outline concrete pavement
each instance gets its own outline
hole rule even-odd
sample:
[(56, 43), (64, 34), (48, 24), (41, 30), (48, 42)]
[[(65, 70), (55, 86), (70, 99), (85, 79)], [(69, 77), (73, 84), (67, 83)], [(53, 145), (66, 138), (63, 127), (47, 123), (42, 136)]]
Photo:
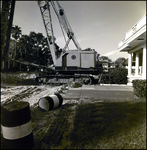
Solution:
[(83, 98), (90, 99), (88, 98), (97, 99), (130, 99), (134, 98), (133, 92), (133, 88), (132, 86), (122, 85), (124, 86), (120, 85), (112, 85), (114, 86), (108, 85), (109, 86), (105, 85), (83, 85), (82, 87), (76, 88), (69, 88), (68, 90), (63, 97), (65, 99), (79, 99)]

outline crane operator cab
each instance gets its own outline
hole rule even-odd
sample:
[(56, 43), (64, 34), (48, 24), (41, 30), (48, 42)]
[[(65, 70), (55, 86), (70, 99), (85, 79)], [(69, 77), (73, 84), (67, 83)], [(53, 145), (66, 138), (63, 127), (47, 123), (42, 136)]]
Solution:
[(79, 72), (83, 73), (92, 72), (96, 69), (96, 65), (97, 53), (95, 50), (87, 51), (89, 50), (67, 50), (66, 52), (61, 54), (59, 58), (56, 60), (55, 69), (56, 71), (61, 72), (66, 72), (67, 74), (67, 71), (71, 73)]

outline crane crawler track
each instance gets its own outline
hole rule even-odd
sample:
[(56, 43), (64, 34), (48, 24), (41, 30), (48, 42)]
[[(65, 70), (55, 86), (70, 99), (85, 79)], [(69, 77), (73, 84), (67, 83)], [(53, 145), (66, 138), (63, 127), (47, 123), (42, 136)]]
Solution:
[(81, 83), (82, 84), (92, 84), (93, 80), (93, 77), (89, 75), (62, 75), (58, 74), (60, 75), (50, 75), (38, 77), (37, 76), (35, 80), (37, 83), (52, 84), (62, 84), (69, 83), (71, 81), (76, 82), (76, 81)]

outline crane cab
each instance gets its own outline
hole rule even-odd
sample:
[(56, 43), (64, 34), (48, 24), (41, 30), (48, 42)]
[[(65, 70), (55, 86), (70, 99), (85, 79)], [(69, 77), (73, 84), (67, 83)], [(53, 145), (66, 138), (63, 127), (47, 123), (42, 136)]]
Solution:
[(91, 71), (96, 68), (96, 58), (97, 52), (95, 51), (79, 50), (69, 50), (64, 53), (62, 54), (61, 55), (56, 61), (55, 68), (55, 70), (61, 72), (65, 71), (67, 74), (68, 70), (71, 74), (72, 71), (73, 73), (75, 72), (79, 72), (83, 73), (89, 71)]

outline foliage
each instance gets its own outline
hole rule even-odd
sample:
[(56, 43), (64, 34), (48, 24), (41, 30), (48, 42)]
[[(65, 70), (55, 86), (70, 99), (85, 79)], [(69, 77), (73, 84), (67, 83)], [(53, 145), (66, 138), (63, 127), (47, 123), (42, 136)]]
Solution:
[(102, 61), (107, 61), (108, 63), (112, 63), (112, 61), (109, 57), (105, 56), (100, 56), (99, 59), (99, 61), (104, 62)]
[[(21, 31), (21, 27), (19, 27), (16, 25), (14, 26), (12, 26), (11, 33), (13, 39), (14, 37), (15, 41), (15, 48), (14, 53), (12, 57), (14, 58), (12, 59), (16, 59), (17, 51), (17, 44), (19, 37), (20, 39)], [(15, 67), (15, 63), (13, 60), (13, 67)]]
[(114, 70), (110, 71), (110, 83), (113, 84), (127, 84), (127, 78), (128, 72), (126, 68), (115, 68)]
[(117, 68), (110, 70), (109, 73), (104, 73), (102, 76), (100, 83), (106, 84), (110, 83), (108, 84), (127, 84), (127, 73), (128, 73), (127, 69), (123, 68)]
[(14, 26), (12, 26), (11, 33), (12, 37), (16, 40), (20, 38), (21, 32), (21, 27), (19, 27), (16, 25)]
[(140, 98), (146, 98), (146, 80), (144, 80), (146, 79), (142, 80), (137, 79), (132, 81), (134, 90), (134, 94)]
[[(12, 54), (12, 56), (8, 56), (16, 60), (18, 60), (23, 62), (26, 61), (28, 62), (37, 64), (47, 66), (53, 64), (53, 62), (50, 50), (48, 45), (47, 38), (42, 35), (44, 34), (40, 33), (30, 32), (30, 34), (28, 35), (21, 35), (21, 28), (16, 25), (12, 27), (11, 34), (10, 45), (9, 50), (11, 50)], [(16, 71), (21, 71), (23, 70), (21, 69), (26, 70), (26, 65), (24, 69), (23, 67), (25, 66), (23, 64), (17, 63), (14, 60), (12, 64), (11, 62), (8, 70), (7, 68), (7, 64), (4, 69), (9, 71), (14, 69)], [(15, 41), (13, 40), (11, 39), (15, 39)], [(33, 69), (35, 69), (34, 67)]]
[(22, 36), (20, 44), (20, 48), (19, 48), (23, 53), (24, 60), (30, 62), (37, 64), (44, 65), (46, 66), (47, 64), (47, 58), (48, 56), (51, 60), (51, 57), (49, 49), (47, 42), (47, 39), (41, 34), (43, 33), (40, 33), (30, 32), (29, 36), (26, 35)]
[(85, 51), (95, 51), (95, 49), (90, 48), (86, 48)]
[(110, 79), (108, 78), (110, 78), (109, 74), (105, 73), (103, 73), (101, 79), (100, 83), (105, 84), (110, 84)]
[(125, 57), (120, 57), (115, 61), (116, 67), (117, 68), (124, 68), (127, 64), (128, 66), (128, 59), (123, 58)]

